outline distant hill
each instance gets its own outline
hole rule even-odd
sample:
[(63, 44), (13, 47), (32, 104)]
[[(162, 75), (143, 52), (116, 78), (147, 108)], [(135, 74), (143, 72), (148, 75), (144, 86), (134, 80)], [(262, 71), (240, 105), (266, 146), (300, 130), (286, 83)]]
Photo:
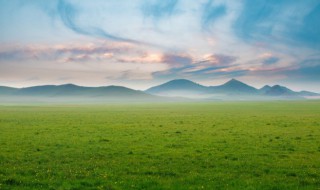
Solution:
[(0, 95), (8, 95), (13, 93), (18, 89), (10, 87), (0, 86)]
[(72, 84), (67, 84), (63, 85), (53, 85), (37, 86), (18, 89), (11, 95), (34, 96), (47, 96), (51, 97), (66, 96), (77, 96), (100, 97), (127, 97), (125, 96), (132, 97), (150, 97), (152, 96), (143, 92), (131, 89), (125, 87), (117, 86), (95, 87), (85, 87), (79, 86)]
[(122, 101), (124, 100), (129, 101), (133, 101), (137, 100), (140, 101), (151, 100), (155, 100), (159, 99), (159, 97), (148, 94), (142, 91), (135, 90), (124, 87), (118, 86), (91, 87), (79, 86), (72, 84), (67, 84), (63, 85), (52, 85), (36, 86), (24, 88), (20, 88), (0, 87), (0, 99), (11, 100), (23, 99), (28, 100), (44, 100), (42, 101), (51, 100), (67, 100), (71, 101), (75, 100), (79, 101), (83, 100), (102, 101), (109, 100)]
[(265, 86), (259, 89), (259, 93), (262, 94), (264, 94), (271, 89), (271, 86), (267, 85), (265, 85)]
[(301, 96), (320, 96), (320, 94), (312, 92), (306, 91), (301, 91), (297, 93)]
[(275, 85), (271, 87), (267, 90), (266, 90), (264, 94), (266, 95), (273, 96), (297, 96), (300, 94), (298, 93), (293, 91), (283, 86), (277, 85)]
[(189, 97), (200, 96), (207, 93), (208, 90), (207, 87), (201, 85), (189, 80), (183, 79), (176, 79), (160, 85), (147, 89), (145, 92), (156, 95), (165, 96), (175, 97), (179, 96), (184, 97)]
[(219, 86), (212, 86), (207, 88), (209, 88), (211, 93), (219, 93), (233, 95), (231, 94), (238, 95), (253, 95), (257, 94), (258, 90), (257, 89), (242, 82), (235, 79), (232, 79), (227, 82)]
[(258, 93), (257, 89), (235, 79), (231, 79), (231, 80), (219, 86), (205, 86), (201, 85), (189, 80), (183, 79), (179, 79), (177, 80), (173, 80), (157, 86), (151, 88), (145, 91), (146, 93), (162, 96), (179, 96), (184, 97), (207, 98), (212, 98), (213, 95), (254, 95)]

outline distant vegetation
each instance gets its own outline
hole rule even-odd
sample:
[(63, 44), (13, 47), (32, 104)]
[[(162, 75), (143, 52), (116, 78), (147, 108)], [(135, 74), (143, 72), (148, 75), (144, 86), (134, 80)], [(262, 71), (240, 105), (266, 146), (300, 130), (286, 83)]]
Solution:
[(0, 106), (0, 189), (143, 189), (287, 189), (318, 189), (320, 185), (320, 101), (308, 101), (286, 102), (276, 101), (274, 102), (236, 102), (149, 104), (108, 104), (102, 105)]

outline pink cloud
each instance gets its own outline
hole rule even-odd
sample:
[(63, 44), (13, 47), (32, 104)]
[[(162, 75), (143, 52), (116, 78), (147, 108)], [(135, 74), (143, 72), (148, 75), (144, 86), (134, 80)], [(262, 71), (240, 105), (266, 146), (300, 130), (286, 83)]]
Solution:
[(33, 60), (56, 61), (63, 61), (61, 62), (70, 61), (76, 62), (91, 61), (99, 61), (103, 60), (110, 59), (115, 55), (141, 51), (132, 45), (124, 43), (118, 43), (99, 42), (95, 43), (90, 43), (86, 44), (74, 43), (53, 45), (40, 45), (14, 46), (8, 46), (0, 48), (0, 61), (18, 61)]

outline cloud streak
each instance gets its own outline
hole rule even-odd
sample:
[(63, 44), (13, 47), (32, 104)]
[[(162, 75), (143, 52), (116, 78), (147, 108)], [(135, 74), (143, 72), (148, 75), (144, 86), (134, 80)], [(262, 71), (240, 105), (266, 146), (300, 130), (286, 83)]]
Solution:
[(178, 0), (147, 0), (149, 1), (145, 1), (141, 9), (142, 12), (145, 17), (150, 17), (155, 20), (158, 20), (167, 17), (169, 17), (174, 13), (178, 3)]
[(209, 28), (211, 24), (226, 14), (226, 6), (224, 5), (215, 5), (214, 0), (208, 0), (203, 6), (203, 12), (201, 20), (202, 24), (202, 28), (207, 29)]
[(212, 55), (207, 55), (205, 58), (205, 60), (198, 62), (201, 63), (207, 63), (211, 65), (228, 65), (234, 63), (238, 58), (236, 56), (221, 54), (210, 54)]
[(117, 36), (111, 34), (98, 27), (81, 26), (75, 22), (77, 15), (78, 17), (79, 11), (75, 6), (68, 2), (64, 0), (60, 0), (58, 1), (58, 5), (57, 7), (59, 15), (62, 21), (65, 25), (67, 27), (73, 31), (80, 34), (85, 35), (103, 38), (109, 39), (122, 42), (135, 43), (140, 43), (140, 42), (130, 39), (124, 38)]
[(120, 55), (125, 54), (131, 52), (135, 53), (141, 50), (139, 50), (134, 48), (134, 46), (129, 46), (125, 44), (118, 43), (102, 42), (95, 42), (97, 43), (77, 44), (64, 44), (51, 46), (39, 45), (20, 46), (16, 46), (2, 47), (0, 50), (0, 61), (4, 62), (13, 61), (24, 61), (28, 60), (49, 61), (55, 61), (59, 62), (64, 61), (76, 61), (83, 62), (81, 61), (104, 60), (109, 59), (113, 57), (113, 55)]
[(248, 41), (258, 41), (287, 44), (297, 44), (312, 48), (319, 47), (320, 37), (318, 36), (320, 28), (315, 26), (315, 22), (320, 15), (320, 5), (319, 1), (315, 0), (306, 1), (302, 2), (298, 1), (293, 2), (289, 0), (264, 0), (256, 1), (244, 0), (243, 7), (241, 13), (233, 24), (233, 28), (236, 35), (242, 39)]

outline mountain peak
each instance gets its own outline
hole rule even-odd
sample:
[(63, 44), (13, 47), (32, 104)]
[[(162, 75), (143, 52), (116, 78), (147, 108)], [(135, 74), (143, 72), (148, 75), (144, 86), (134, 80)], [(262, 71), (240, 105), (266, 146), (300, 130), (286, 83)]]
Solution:
[(227, 82), (221, 85), (216, 87), (211, 87), (215, 90), (219, 92), (225, 92), (229, 94), (253, 94), (257, 92), (257, 89), (242, 82), (233, 78)]
[(283, 86), (277, 85), (275, 85), (271, 87), (267, 90), (265, 92), (266, 95), (278, 96), (280, 95), (284, 96), (283, 95), (287, 96), (290, 95), (290, 96), (295, 95), (295, 94), (296, 93), (291, 90)]
[(275, 85), (270, 88), (273, 89), (285, 91), (293, 91), (284, 86), (279, 85)]
[(238, 86), (239, 85), (246, 85), (246, 84), (236, 79), (232, 78), (232, 79), (223, 84), (224, 85), (230, 85), (234, 86), (234, 85)]
[(272, 88), (270, 85), (266, 85), (261, 88), (258, 90), (264, 91), (268, 90)]
[(184, 79), (175, 79), (170, 81), (169, 81), (159, 86), (170, 86), (176, 88), (183, 88), (197, 86), (202, 86), (190, 80)]
[(58, 85), (58, 86), (69, 87), (80, 87), (76, 85), (71, 83), (67, 83), (67, 84)]
[(259, 92), (263, 94), (270, 90), (272, 87), (268, 85), (267, 85), (263, 86), (263, 87), (259, 89)]
[(168, 83), (193, 83), (195, 82), (185, 79), (176, 79), (172, 80), (167, 82)]
[(146, 92), (159, 95), (167, 94), (170, 92), (175, 92), (176, 95), (184, 94), (184, 96), (187, 92), (189, 93), (194, 92), (198, 91), (197, 92), (201, 93), (206, 90), (206, 87), (189, 80), (185, 79), (174, 79), (176, 80), (172, 80), (160, 85), (147, 89)]

